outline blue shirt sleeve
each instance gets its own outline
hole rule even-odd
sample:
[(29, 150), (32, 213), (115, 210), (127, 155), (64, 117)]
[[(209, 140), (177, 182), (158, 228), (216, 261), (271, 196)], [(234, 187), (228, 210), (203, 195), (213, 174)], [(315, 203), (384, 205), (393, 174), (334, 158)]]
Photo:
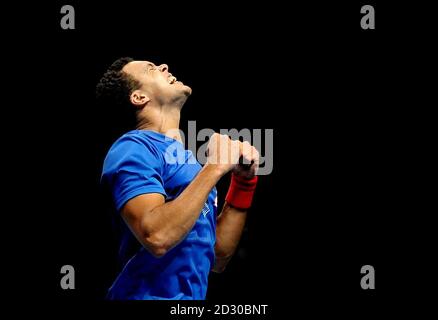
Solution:
[(162, 155), (150, 144), (145, 141), (128, 136), (124, 136), (115, 143), (110, 150), (104, 162), (102, 177), (102, 182), (106, 184), (110, 188), (115, 204), (117, 211), (119, 211), (127, 201), (141, 194), (154, 193), (159, 193), (167, 197), (164, 187), (162, 172), (163, 164), (164, 166)]

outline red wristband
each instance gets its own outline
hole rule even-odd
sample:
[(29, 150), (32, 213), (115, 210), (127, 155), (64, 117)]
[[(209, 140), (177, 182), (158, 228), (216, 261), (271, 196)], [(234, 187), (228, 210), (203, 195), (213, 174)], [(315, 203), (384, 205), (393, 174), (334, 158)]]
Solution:
[(236, 208), (245, 210), (250, 208), (255, 190), (258, 179), (258, 176), (254, 176), (252, 179), (247, 179), (237, 175), (233, 173), (231, 179), (231, 181), (229, 189), (225, 199), (227, 203)]

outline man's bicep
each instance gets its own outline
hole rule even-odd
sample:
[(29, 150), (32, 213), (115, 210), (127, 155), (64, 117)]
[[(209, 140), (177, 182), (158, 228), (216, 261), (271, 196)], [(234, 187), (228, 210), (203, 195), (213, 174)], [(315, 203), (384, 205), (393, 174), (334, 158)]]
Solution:
[(165, 202), (165, 198), (163, 194), (157, 193), (150, 193), (148, 194), (142, 194), (135, 197), (126, 202), (126, 203), (121, 210), (121, 214), (123, 218), (138, 239), (142, 242), (145, 234), (145, 226), (143, 225), (145, 216), (151, 213), (155, 208), (164, 204)]
[(136, 140), (132, 140), (132, 137), (126, 137), (113, 146), (105, 159), (102, 177), (102, 182), (106, 184), (111, 191), (114, 203), (117, 211), (122, 211), (122, 209), (128, 201), (140, 195), (155, 193), (160, 193), (166, 196), (163, 179), (163, 168), (164, 164), (163, 160), (152, 146), (140, 143)]

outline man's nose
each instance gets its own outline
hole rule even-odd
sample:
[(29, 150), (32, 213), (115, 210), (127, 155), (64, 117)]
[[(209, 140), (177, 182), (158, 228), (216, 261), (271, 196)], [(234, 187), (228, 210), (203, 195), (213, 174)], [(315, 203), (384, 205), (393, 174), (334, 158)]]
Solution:
[(162, 64), (159, 66), (159, 70), (162, 72), (168, 72), (168, 68), (169, 69), (167, 64)]

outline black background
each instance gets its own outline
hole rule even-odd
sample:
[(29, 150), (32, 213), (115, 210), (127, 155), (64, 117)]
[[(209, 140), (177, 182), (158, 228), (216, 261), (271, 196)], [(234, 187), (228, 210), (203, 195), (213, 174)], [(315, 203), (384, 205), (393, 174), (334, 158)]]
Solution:
[[(26, 111), (32, 125), (23, 131), (35, 170), (26, 176), (36, 184), (26, 202), (39, 209), (26, 220), (37, 229), (37, 235), (20, 247), (31, 252), (38, 279), (31, 296), (68, 305), (82, 301), (94, 301), (99, 305), (117, 272), (115, 256), (117, 248), (107, 213), (104, 209), (98, 183), (103, 158), (112, 140), (94, 100), (95, 85), (107, 66), (120, 56), (128, 56), (168, 64), (172, 73), (192, 87), (193, 93), (184, 107), (181, 122), (184, 129), (188, 120), (197, 120), (197, 128), (274, 128), (274, 172), (261, 178), (239, 250), (225, 273), (211, 276), (208, 297), (209, 302), (271, 304), (274, 314), (301, 308), (310, 312), (338, 313), (349, 305), (363, 312), (388, 303), (387, 298), (404, 291), (411, 282), (402, 272), (425, 259), (419, 247), (413, 245), (417, 224), (410, 217), (420, 209), (415, 193), (420, 185), (412, 182), (418, 172), (412, 168), (418, 122), (412, 106), (420, 104), (420, 97), (412, 91), (422, 59), (412, 54), (424, 49), (418, 28), (407, 27), (404, 7), (365, 2), (346, 3), (316, 2), (278, 4), (271, 2), (206, 2), (195, 4), (165, 2), (123, 1), (116, 3), (75, 1), (70, 3), (76, 9), (76, 30), (62, 30), (60, 24), (62, 1), (45, 6), (39, 23), (28, 29), (29, 45), (20, 51), (26, 64), (37, 72), (29, 92), (38, 91), (38, 101)], [(64, 291), (59, 286), (61, 265), (72, 264), (76, 271), (76, 290)], [(360, 267), (368, 263), (376, 268), (376, 291), (360, 289)], [(375, 4), (376, 30), (361, 30), (360, 9), (363, 4)], [(226, 179), (217, 186), (223, 197), (229, 183)], [(23, 249), (13, 251), (19, 258)]]

